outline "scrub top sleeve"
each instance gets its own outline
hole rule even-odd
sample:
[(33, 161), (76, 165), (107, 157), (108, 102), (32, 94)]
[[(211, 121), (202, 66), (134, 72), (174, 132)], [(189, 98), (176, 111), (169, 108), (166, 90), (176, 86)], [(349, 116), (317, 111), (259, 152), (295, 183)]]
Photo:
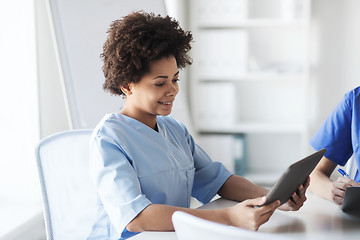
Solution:
[(338, 164), (342, 166), (345, 165), (348, 160), (351, 156), (353, 152), (351, 140), (351, 130), (352, 108), (350, 102), (348, 102), (352, 100), (352, 92), (348, 92), (341, 101), (327, 118), (323, 124), (316, 133), (313, 137), (310, 142), (311, 146), (316, 150), (319, 150), (323, 148), (327, 150), (325, 157)]
[(139, 214), (144, 209), (151, 203), (142, 193), (137, 176), (133, 168), (118, 144), (111, 138), (98, 133), (91, 141), (90, 152), (91, 173), (94, 180), (100, 198), (113, 226), (114, 226), (118, 233), (122, 233), (127, 224)]
[(217, 194), (219, 190), (226, 181), (232, 174), (231, 172), (226, 169), (222, 163), (218, 162), (212, 162), (208, 156), (199, 146), (195, 145), (194, 157), (194, 161), (203, 163), (204, 159), (211, 162), (206, 165), (196, 169), (195, 172), (194, 182), (193, 186), (192, 195), (203, 204), (210, 202), (213, 197)]

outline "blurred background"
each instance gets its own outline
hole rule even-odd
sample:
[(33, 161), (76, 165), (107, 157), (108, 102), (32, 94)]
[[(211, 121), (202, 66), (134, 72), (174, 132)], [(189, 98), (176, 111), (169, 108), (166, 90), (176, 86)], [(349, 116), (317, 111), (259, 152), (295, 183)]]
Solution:
[[(311, 137), (346, 92), (359, 85), (360, 75), (360, 17), (358, 13), (360, 0), (166, 0), (161, 1), (148, 1), (155, 5), (148, 8), (176, 18), (184, 29), (192, 32), (194, 40), (192, 52), (193, 64), (181, 72), (181, 91), (174, 106), (173, 117), (186, 124), (198, 144), (216, 161), (221, 161), (233, 172), (264, 186), (271, 186), (288, 165), (313, 152), (308, 143)], [(93, 128), (105, 113), (116, 111), (122, 106), (123, 100), (102, 92), (101, 85), (103, 81), (100, 62), (101, 44), (106, 40), (106, 30), (112, 19), (123, 17), (113, 8), (107, 19), (100, 11), (92, 11), (100, 4), (104, 9), (109, 8), (116, 2), (142, 2), (108, 0), (104, 1), (0, 0), (0, 80), (1, 128), (0, 187), (0, 239), (45, 239), (40, 192), (35, 162), (34, 149), (40, 139), (63, 130), (83, 128)], [(93, 34), (100, 30), (97, 39), (89, 38), (87, 34)]]

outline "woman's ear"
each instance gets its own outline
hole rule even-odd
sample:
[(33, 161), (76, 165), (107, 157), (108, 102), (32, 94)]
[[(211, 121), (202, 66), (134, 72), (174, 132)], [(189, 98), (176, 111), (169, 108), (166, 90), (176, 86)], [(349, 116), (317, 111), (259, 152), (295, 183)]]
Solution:
[(126, 96), (131, 95), (131, 89), (130, 85), (124, 85), (126, 86), (121, 86), (120, 88), (121, 90)]

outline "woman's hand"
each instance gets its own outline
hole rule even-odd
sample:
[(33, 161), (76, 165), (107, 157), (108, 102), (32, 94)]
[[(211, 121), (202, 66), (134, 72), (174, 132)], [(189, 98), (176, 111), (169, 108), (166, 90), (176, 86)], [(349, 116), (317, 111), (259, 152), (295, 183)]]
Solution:
[(287, 211), (296, 211), (300, 209), (303, 205), (307, 198), (306, 197), (305, 193), (310, 184), (310, 177), (308, 177), (304, 184), (300, 185), (297, 191), (292, 194), (291, 199), (290, 199), (285, 203), (279, 207), (280, 210)]
[(246, 200), (232, 207), (228, 208), (229, 211), (228, 214), (230, 221), (230, 225), (246, 229), (253, 230), (258, 230), (259, 227), (266, 222), (267, 222), (273, 213), (280, 204), (280, 201), (276, 201), (265, 206), (258, 207), (266, 202), (267, 198), (265, 197), (260, 197), (258, 198)]
[(332, 199), (336, 204), (341, 205), (342, 205), (345, 193), (346, 187), (358, 186), (359, 188), (360, 184), (351, 179), (344, 177), (340, 176), (337, 180), (332, 183), (332, 189), (331, 193), (332, 195)]

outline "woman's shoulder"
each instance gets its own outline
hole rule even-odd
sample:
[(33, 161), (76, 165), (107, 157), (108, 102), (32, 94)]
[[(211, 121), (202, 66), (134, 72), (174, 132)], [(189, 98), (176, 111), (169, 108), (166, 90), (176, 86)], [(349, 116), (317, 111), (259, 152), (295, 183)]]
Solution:
[(123, 115), (115, 113), (111, 113), (105, 115), (93, 130), (93, 134), (98, 135), (100, 135), (107, 134), (116, 130), (117, 129), (126, 129), (128, 128), (128, 124), (124, 118)]

